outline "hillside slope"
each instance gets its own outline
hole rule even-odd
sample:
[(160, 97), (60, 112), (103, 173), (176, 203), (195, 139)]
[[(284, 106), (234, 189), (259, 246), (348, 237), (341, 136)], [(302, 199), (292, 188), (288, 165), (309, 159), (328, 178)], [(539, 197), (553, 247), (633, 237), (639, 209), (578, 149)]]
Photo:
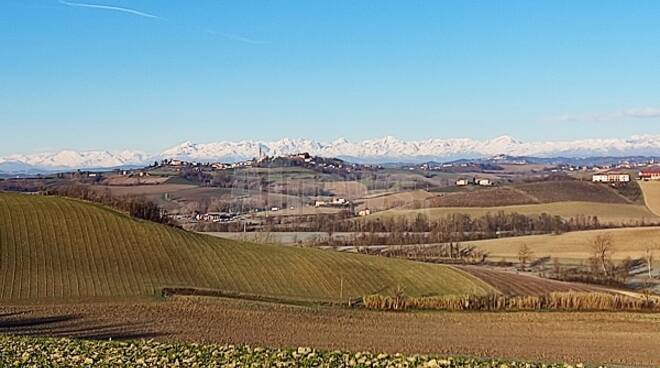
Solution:
[(475, 190), (463, 190), (455, 192), (441, 194), (426, 201), (426, 207), (490, 207), (563, 202), (586, 202), (620, 204), (626, 204), (631, 202), (609, 186), (585, 181), (571, 180), (550, 180)]
[(62, 198), (0, 193), (0, 299), (22, 299), (75, 297), (155, 296), (165, 287), (191, 287), (220, 289), (227, 292), (245, 293), (286, 299), (323, 300), (339, 300), (341, 283), (344, 298), (374, 293), (390, 293), (400, 285), (410, 295), (487, 293), (493, 289), (472, 276), (451, 267), (415, 263), (399, 260), (296, 248), (249, 244), (206, 236), (134, 219), (110, 209), (84, 202)]
[(656, 215), (660, 216), (660, 183), (653, 181), (639, 181), (640, 188), (642, 189), (643, 194), (645, 203), (649, 210), (656, 214)]
[(627, 228), (571, 232), (558, 235), (540, 235), (484, 240), (464, 243), (468, 245), (473, 245), (488, 252), (491, 259), (498, 259), (505, 258), (511, 260), (517, 260), (519, 248), (524, 244), (533, 250), (535, 258), (550, 256), (577, 262), (585, 261), (592, 256), (590, 245), (594, 238), (599, 235), (607, 234), (611, 236), (616, 250), (612, 255), (615, 260), (622, 260), (628, 257), (635, 259), (644, 256), (646, 248), (660, 249), (657, 240), (660, 236), (660, 227), (640, 227), (638, 228)]
[(658, 217), (643, 205), (612, 203), (580, 202), (556, 202), (552, 203), (519, 205), (492, 207), (442, 207), (419, 209), (393, 209), (374, 213), (366, 218), (373, 219), (383, 219), (401, 216), (406, 216), (409, 220), (413, 220), (420, 214), (425, 215), (432, 219), (441, 218), (451, 214), (464, 214), (476, 217), (483, 216), (489, 213), (494, 214), (499, 212), (514, 213), (531, 216), (539, 215), (544, 213), (565, 218), (581, 216), (597, 216), (600, 222), (604, 224), (635, 224), (641, 222), (651, 222), (658, 221)]

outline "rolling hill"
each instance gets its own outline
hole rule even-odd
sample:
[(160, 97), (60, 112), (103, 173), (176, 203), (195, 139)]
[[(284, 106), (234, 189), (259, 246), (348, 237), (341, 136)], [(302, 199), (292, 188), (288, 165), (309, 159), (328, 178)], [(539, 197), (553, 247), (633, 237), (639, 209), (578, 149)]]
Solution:
[(555, 202), (551, 203), (516, 205), (492, 207), (442, 207), (419, 209), (394, 209), (375, 213), (367, 217), (371, 219), (404, 216), (410, 219), (415, 219), (417, 215), (422, 214), (432, 219), (446, 216), (452, 214), (464, 214), (476, 217), (482, 216), (488, 213), (496, 213), (501, 211), (507, 213), (517, 213), (532, 216), (544, 213), (568, 218), (582, 215), (587, 216), (597, 216), (601, 223), (622, 224), (631, 224), (642, 221), (650, 222), (660, 220), (657, 215), (651, 212), (646, 206), (633, 204), (587, 202), (572, 201), (568, 202)]
[(518, 250), (524, 243), (534, 251), (534, 257), (543, 257), (548, 256), (578, 263), (585, 261), (591, 256), (590, 243), (598, 234), (611, 234), (615, 246), (614, 259), (621, 260), (629, 257), (633, 259), (643, 257), (646, 248), (660, 250), (660, 244), (658, 240), (660, 236), (660, 227), (643, 227), (639, 228), (627, 228), (572, 232), (559, 235), (539, 235), (494, 239), (470, 242), (464, 244), (473, 245), (488, 252), (490, 258), (498, 260), (502, 258), (516, 260), (518, 256)]
[(638, 181), (639, 185), (641, 188), (643, 193), (646, 206), (654, 213), (660, 217), (660, 183), (652, 181)]
[(549, 180), (474, 190), (464, 190), (441, 194), (427, 200), (424, 207), (490, 207), (563, 202), (586, 202), (624, 204), (632, 202), (609, 186), (585, 181), (571, 180)]
[(474, 277), (452, 267), (416, 263), (400, 260), (339, 253), (327, 251), (253, 244), (221, 239), (134, 219), (116, 211), (90, 203), (63, 198), (0, 193), (0, 300), (84, 297), (158, 296), (164, 287), (185, 287), (204, 288), (291, 300), (336, 301), (342, 292), (344, 299), (374, 293), (390, 293), (400, 285), (410, 295), (483, 294), (494, 291), (491, 287)]

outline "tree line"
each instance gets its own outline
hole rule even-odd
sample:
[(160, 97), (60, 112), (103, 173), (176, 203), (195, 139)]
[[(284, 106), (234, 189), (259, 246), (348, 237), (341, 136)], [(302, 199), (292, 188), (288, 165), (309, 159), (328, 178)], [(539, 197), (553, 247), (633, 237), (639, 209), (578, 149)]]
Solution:
[(51, 187), (41, 192), (46, 195), (53, 195), (73, 198), (98, 203), (126, 213), (133, 217), (170, 226), (178, 226), (173, 220), (168, 217), (166, 212), (153, 202), (143, 198), (138, 197), (118, 196), (114, 196), (107, 190), (93, 190), (83, 185), (66, 185)]
[(403, 216), (371, 219), (355, 218), (349, 210), (334, 214), (296, 216), (289, 219), (285, 216), (268, 218), (264, 224), (245, 227), (241, 224), (224, 223), (210, 224), (198, 224), (197, 231), (255, 231), (324, 232), (330, 234), (338, 232), (347, 232), (359, 234), (351, 241), (351, 245), (445, 243), (528, 235), (546, 234), (607, 228), (611, 226), (601, 223), (597, 216), (575, 216), (568, 219), (543, 213), (539, 215), (531, 216), (500, 211), (475, 217), (465, 214), (449, 214), (443, 217), (431, 218), (425, 214), (419, 214), (413, 218)]

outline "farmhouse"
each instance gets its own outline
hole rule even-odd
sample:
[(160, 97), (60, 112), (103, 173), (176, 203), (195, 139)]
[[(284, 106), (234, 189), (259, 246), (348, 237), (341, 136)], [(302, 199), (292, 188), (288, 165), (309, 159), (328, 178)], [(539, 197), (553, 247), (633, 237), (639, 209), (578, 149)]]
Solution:
[(612, 183), (616, 183), (629, 182), (630, 180), (630, 175), (622, 173), (601, 173), (592, 175), (592, 182)]
[(492, 186), (493, 184), (493, 182), (489, 179), (482, 178), (477, 180), (476, 183), (481, 186)]
[(455, 182), (456, 186), (478, 185), (481, 186), (491, 186), (494, 184), (490, 179), (484, 178), (475, 178), (477, 177), (470, 179), (460, 179)]
[(181, 160), (174, 159), (170, 159), (172, 160), (169, 160), (168, 165), (173, 166), (182, 166), (186, 164), (186, 162)]
[(334, 198), (330, 201), (326, 201), (320, 200), (315, 201), (315, 207), (341, 207), (350, 205), (350, 201), (349, 201), (344, 198)]
[(641, 170), (639, 174), (640, 179), (647, 181), (650, 180), (660, 180), (660, 167), (658, 166), (654, 166), (646, 169)]
[(358, 216), (362, 217), (367, 216), (371, 214), (371, 210), (369, 209), (363, 209), (365, 210), (361, 210), (358, 212)]
[(469, 180), (467, 179), (460, 179), (456, 181), (456, 186), (467, 186), (469, 184)]
[(198, 221), (213, 222), (222, 222), (230, 220), (234, 215), (232, 213), (222, 212), (209, 212), (207, 213), (202, 214), (198, 214), (194, 217)]

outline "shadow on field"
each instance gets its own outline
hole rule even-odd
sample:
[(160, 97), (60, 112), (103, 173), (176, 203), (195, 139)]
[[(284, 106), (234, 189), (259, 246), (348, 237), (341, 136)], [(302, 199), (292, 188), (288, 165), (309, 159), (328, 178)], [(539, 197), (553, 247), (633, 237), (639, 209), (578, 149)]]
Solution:
[(165, 334), (151, 331), (148, 324), (144, 323), (137, 324), (133, 323), (105, 323), (101, 321), (88, 320), (79, 315), (73, 314), (68, 314), (44, 316), (31, 316), (29, 311), (0, 314), (0, 333), (5, 334), (78, 338), (103, 340), (108, 339), (134, 339), (153, 338)]

